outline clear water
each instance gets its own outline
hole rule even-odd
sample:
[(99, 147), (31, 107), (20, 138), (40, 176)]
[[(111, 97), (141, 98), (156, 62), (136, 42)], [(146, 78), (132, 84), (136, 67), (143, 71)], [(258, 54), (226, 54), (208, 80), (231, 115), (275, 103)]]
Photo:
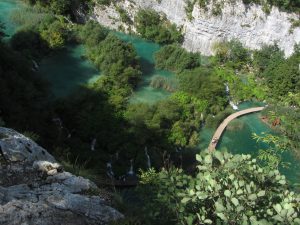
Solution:
[[(270, 127), (261, 121), (260, 117), (260, 113), (253, 113), (238, 118), (234, 120), (242, 124), (242, 129), (232, 130), (226, 129), (221, 138), (217, 147), (218, 150), (226, 148), (232, 153), (245, 154), (250, 154), (253, 156), (257, 156), (259, 149), (267, 149), (268, 145), (260, 142), (258, 143), (252, 138), (252, 134), (255, 133), (259, 135), (263, 133), (273, 133)], [(289, 151), (283, 155), (283, 161), (291, 163), (289, 168), (280, 168), (281, 172), (286, 176), (291, 183), (299, 183), (300, 177), (300, 165), (298, 159), (297, 161)], [(200, 133), (200, 149), (206, 149), (212, 137), (215, 130), (209, 129), (203, 129)], [(246, 102), (239, 105), (240, 110), (253, 107), (261, 106), (264, 104), (260, 103)]]
[(132, 44), (136, 50), (138, 57), (139, 55), (141, 65), (141, 69), (143, 73), (143, 79), (141, 83), (139, 88), (136, 90), (131, 99), (131, 102), (135, 103), (136, 102), (153, 103), (166, 98), (170, 93), (164, 90), (160, 89), (156, 89), (149, 86), (150, 83), (153, 76), (158, 75), (168, 78), (173, 78), (174, 74), (168, 71), (164, 70), (158, 70), (155, 68), (154, 55), (161, 47), (161, 46), (157, 44), (140, 38), (135, 36), (124, 34), (125, 33), (116, 32), (115, 34), (122, 40)]
[[(82, 45), (70, 45), (64, 49), (55, 53), (48, 57), (44, 58), (40, 64), (38, 73), (49, 81), (51, 85), (51, 89), (56, 97), (62, 97), (67, 95), (71, 93), (74, 89), (80, 85), (86, 84), (93, 81), (99, 77), (99, 72), (88, 60), (81, 58), (84, 54), (84, 49)], [(13, 11), (22, 7), (23, 7), (23, 3), (21, 1), (13, 0), (0, 0), (0, 21), (5, 24), (5, 33), (9, 36), (13, 35), (16, 30), (19, 27), (10, 20), (10, 16)]]
[(22, 7), (22, 3), (20, 1), (14, 0), (0, 0), (0, 22), (5, 24), (5, 32), (7, 36), (9, 36), (13, 35), (17, 27), (17, 25), (11, 22), (13, 21), (10, 20), (10, 16), (13, 10), (17, 9), (21, 7)]
[(87, 60), (82, 58), (85, 52), (82, 45), (70, 45), (58, 52), (42, 60), (39, 70), (39, 74), (47, 79), (51, 84), (52, 88), (51, 88), (55, 96), (60, 97), (66, 96), (76, 89), (79, 85), (83, 85), (95, 81), (100, 76), (100, 72)]
[[(88, 61), (81, 58), (84, 53), (84, 48), (80, 45), (75, 46), (69, 46), (64, 50), (52, 55), (41, 62), (40, 71), (41, 76), (44, 76), (52, 83), (53, 91), (57, 96), (65, 96), (81, 84), (85, 84), (98, 78), (99, 72)], [(161, 47), (154, 43), (146, 41), (137, 37), (132, 36), (120, 33), (115, 33), (123, 40), (132, 43), (140, 57), (143, 74), (143, 80), (140, 87), (133, 96), (131, 102), (145, 102), (152, 103), (167, 97), (169, 93), (165, 91), (151, 88), (149, 85), (151, 78), (156, 74), (170, 78), (174, 75), (168, 71), (156, 70), (154, 66), (154, 53)], [(259, 149), (264, 149), (269, 147), (263, 144), (257, 142), (251, 138), (253, 132), (259, 134), (263, 132), (272, 133), (271, 129), (259, 119), (259, 113), (255, 113), (240, 117), (236, 120), (243, 124), (242, 129), (238, 130), (226, 130), (221, 138), (218, 149), (225, 148), (229, 149), (232, 153), (243, 153), (257, 155)], [(0, 0), (0, 20), (6, 23), (6, 33), (9, 35), (13, 34), (17, 27), (9, 19), (9, 15), (11, 11), (22, 6), (19, 1)], [(292, 183), (299, 182), (299, 174), (300, 168), (299, 161), (296, 161), (290, 153), (284, 154), (284, 160), (291, 163), (290, 169), (280, 169), (288, 178)], [(212, 129), (203, 129), (200, 133), (200, 149), (205, 149), (210, 141), (214, 132)], [(262, 105), (259, 103), (249, 103), (244, 103), (239, 106), (241, 110), (247, 108)]]

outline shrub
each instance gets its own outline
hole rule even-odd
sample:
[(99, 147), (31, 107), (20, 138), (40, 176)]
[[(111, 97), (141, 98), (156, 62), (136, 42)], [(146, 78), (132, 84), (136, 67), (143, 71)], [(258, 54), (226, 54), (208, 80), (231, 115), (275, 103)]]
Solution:
[(188, 52), (184, 49), (178, 45), (173, 44), (175, 45), (168, 45), (161, 48), (155, 55), (155, 59), (156, 67), (160, 69), (166, 69), (168, 70), (180, 72), (186, 69), (193, 69), (199, 66), (200, 66), (201, 58), (200, 54), (196, 53), (192, 53)]
[(165, 17), (161, 17), (156, 11), (152, 10), (140, 10), (137, 14), (135, 18), (135, 20), (137, 31), (142, 37), (156, 42), (162, 44), (168, 44), (176, 42), (182, 42), (183, 38), (183, 37), (180, 30), (178, 30), (175, 24), (171, 24)]
[(180, 169), (172, 168), (168, 170), (164, 169), (160, 172), (147, 174), (153, 178), (141, 175), (142, 181), (141, 194), (145, 194), (144, 190), (147, 190), (144, 209), (147, 216), (146, 220), (159, 221), (157, 224), (169, 224), (172, 220), (173, 224), (189, 224), (187, 225), (199, 224), (299, 224), (300, 220), (298, 216), (300, 212), (300, 196), (288, 190), (285, 176), (281, 175), (278, 170), (270, 170), (265, 168), (261, 168), (257, 163), (256, 159), (252, 159), (250, 155), (233, 155), (229, 153), (216, 151), (210, 153), (207, 150), (196, 156), (198, 163), (196, 176), (187, 175)]

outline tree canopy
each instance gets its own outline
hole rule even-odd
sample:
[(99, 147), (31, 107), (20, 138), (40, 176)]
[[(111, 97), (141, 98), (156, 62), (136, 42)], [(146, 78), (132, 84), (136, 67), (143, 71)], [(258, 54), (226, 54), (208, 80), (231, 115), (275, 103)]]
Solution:
[(167, 19), (156, 12), (157, 11), (151, 10), (146, 10), (143, 9), (139, 10), (135, 18), (135, 23), (137, 31), (142, 37), (156, 42), (160, 44), (163, 44), (180, 43), (183, 41), (183, 37), (181, 33), (180, 29), (177, 28), (175, 24), (171, 24)]

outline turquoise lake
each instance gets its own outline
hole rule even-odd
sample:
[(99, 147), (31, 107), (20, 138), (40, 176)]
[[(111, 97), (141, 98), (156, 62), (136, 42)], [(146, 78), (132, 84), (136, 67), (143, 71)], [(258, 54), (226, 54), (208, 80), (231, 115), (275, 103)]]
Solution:
[(5, 31), (6, 35), (11, 36), (15, 31), (17, 27), (16, 24), (12, 23), (10, 19), (10, 15), (12, 11), (21, 7), (22, 7), (22, 3), (18, 1), (6, 0), (0, 0), (0, 22), (5, 24)]
[[(52, 85), (52, 91), (57, 97), (69, 95), (78, 85), (84, 85), (92, 82), (100, 76), (100, 72), (88, 61), (81, 57), (85, 54), (83, 46), (79, 45), (68, 46), (64, 49), (42, 60), (40, 64), (39, 74), (47, 79)], [(138, 89), (131, 98), (131, 102), (143, 102), (152, 103), (165, 98), (170, 94), (163, 90), (155, 89), (149, 86), (152, 77), (156, 75), (172, 78), (174, 74), (167, 71), (155, 69), (154, 62), (154, 53), (159, 50), (160, 46), (156, 44), (137, 37), (128, 35), (121, 33), (116, 33), (116, 35), (126, 42), (132, 43), (135, 48), (140, 59), (141, 68), (143, 73), (143, 80)], [(226, 130), (221, 138), (218, 149), (226, 148), (235, 153), (244, 153), (256, 156), (260, 148), (265, 150), (268, 146), (257, 142), (251, 138), (253, 133), (261, 134), (263, 132), (272, 133), (272, 130), (259, 119), (260, 113), (255, 113), (235, 119), (242, 125), (240, 129), (236, 130)], [(6, 27), (5, 31), (8, 35), (12, 35), (18, 27), (10, 21), (10, 12), (21, 7), (21, 3), (17, 1), (0, 0), (0, 21), (5, 23)], [(292, 155), (288, 153), (284, 155), (284, 160), (291, 163), (290, 169), (281, 169), (282, 173), (286, 175), (290, 182), (294, 183), (299, 182), (300, 174), (299, 175), (300, 168), (299, 161), (296, 161)], [(206, 148), (212, 137), (214, 130), (206, 129), (200, 132), (200, 143), (199, 148), (202, 149)], [(256, 106), (256, 103), (249, 102), (239, 105), (240, 109)]]
[(138, 90), (134, 93), (132, 97), (131, 102), (142, 102), (153, 103), (157, 101), (161, 100), (167, 97), (170, 93), (166, 91), (161, 89), (157, 89), (153, 88), (149, 85), (153, 76), (158, 75), (168, 78), (173, 78), (174, 74), (168, 71), (164, 70), (156, 70), (154, 63), (154, 54), (161, 48), (158, 44), (151, 42), (145, 40), (138, 37), (133, 36), (122, 33), (117, 32), (116, 35), (121, 39), (133, 45), (140, 59), (140, 63), (143, 74), (143, 79)]
[(52, 88), (51, 88), (55, 96), (60, 97), (66, 96), (76, 89), (80, 85), (87, 84), (92, 82), (100, 76), (100, 72), (87, 60), (82, 58), (85, 52), (82, 45), (71, 45), (58, 52), (46, 58), (41, 61), (40, 66), (38, 73), (42, 76), (46, 78), (51, 84)]

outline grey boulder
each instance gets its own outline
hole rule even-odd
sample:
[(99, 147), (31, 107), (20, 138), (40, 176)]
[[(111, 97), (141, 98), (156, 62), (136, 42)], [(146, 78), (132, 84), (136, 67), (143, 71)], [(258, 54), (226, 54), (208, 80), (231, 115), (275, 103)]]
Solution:
[(99, 196), (92, 196), (87, 193), (93, 193), (98, 188), (94, 183), (89, 180), (64, 171), (61, 165), (47, 151), (25, 136), (11, 129), (0, 127), (0, 225), (79, 225), (92, 224), (90, 225), (106, 224), (123, 218), (122, 214), (113, 208), (103, 199)]

